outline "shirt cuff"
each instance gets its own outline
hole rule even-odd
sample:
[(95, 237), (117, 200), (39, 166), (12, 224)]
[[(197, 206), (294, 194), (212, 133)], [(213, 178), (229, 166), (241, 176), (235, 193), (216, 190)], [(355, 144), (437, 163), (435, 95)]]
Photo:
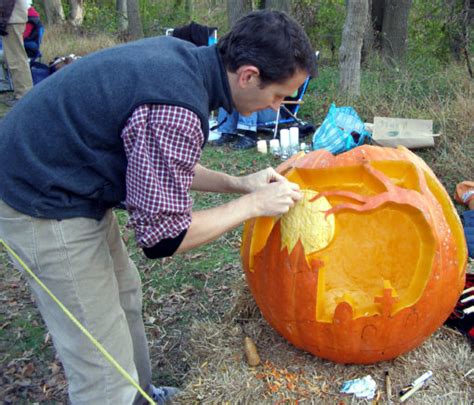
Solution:
[(182, 242), (187, 232), (187, 229), (184, 229), (179, 235), (174, 238), (167, 238), (163, 239), (159, 242), (150, 248), (144, 247), (143, 251), (148, 259), (155, 259), (165, 257), (172, 256), (178, 248)]

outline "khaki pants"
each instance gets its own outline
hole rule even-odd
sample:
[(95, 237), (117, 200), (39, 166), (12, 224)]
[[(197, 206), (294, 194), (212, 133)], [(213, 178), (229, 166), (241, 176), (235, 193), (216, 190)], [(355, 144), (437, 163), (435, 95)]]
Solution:
[[(151, 372), (148, 349), (141, 312), (142, 304), (141, 282), (136, 267), (129, 258), (121, 237), (115, 216), (110, 209), (101, 221), (84, 218), (76, 218), (59, 221), (33, 218), (19, 213), (0, 200), (0, 236), (57, 297), (135, 380), (139, 379), (141, 387), (149, 389)], [(103, 356), (66, 316), (37, 283), (25, 274), (36, 299), (37, 304), (51, 334), (57, 351), (64, 366), (69, 385), (69, 395), (72, 404), (130, 404), (134, 402), (137, 391)]]
[(2, 37), (2, 43), (8, 67), (11, 74), (14, 90), (15, 98), (19, 99), (27, 92), (31, 89), (33, 85), (31, 73), (27, 55), (23, 43), (23, 33), (25, 28), (25, 24), (7, 24), (7, 30), (8, 35)]

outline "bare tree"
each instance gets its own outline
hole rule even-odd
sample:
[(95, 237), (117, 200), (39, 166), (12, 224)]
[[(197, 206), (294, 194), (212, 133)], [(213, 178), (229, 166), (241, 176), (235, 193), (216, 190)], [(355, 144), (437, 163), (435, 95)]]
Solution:
[(289, 14), (290, 14), (291, 10), (291, 1), (289, 0), (264, 0), (260, 3), (264, 3), (264, 8), (283, 11)]
[(127, 0), (116, 0), (116, 8), (118, 23), (118, 29), (120, 32), (124, 32), (128, 29), (127, 8)]
[(473, 78), (473, 72), (471, 64), (471, 59), (469, 55), (470, 43), (470, 35), (472, 31), (472, 22), (474, 19), (474, 1), (466, 0), (444, 0), (443, 4), (444, 6), (446, 15), (444, 24), (442, 30), (446, 33), (451, 53), (457, 61), (465, 60), (469, 74)]
[(473, 19), (474, 21), (474, 6), (470, 0), (464, 0), (464, 4), (461, 16), (462, 35), (461, 33), (462, 41), (462, 52), (465, 58), (466, 63), (468, 71), (472, 80), (473, 76), (473, 71), (471, 63), (471, 57), (469, 56), (470, 40), (470, 35), (472, 24)]
[(83, 21), (84, 15), (84, 0), (69, 0), (70, 9), (70, 13), (68, 19), (70, 23), (74, 26), (81, 26)]
[(63, 8), (60, 0), (44, 0), (44, 4), (46, 15), (46, 19), (48, 23), (52, 25), (55, 24), (62, 24), (65, 20), (65, 16)]
[(339, 51), (340, 57), (340, 92), (346, 92), (351, 95), (360, 95), (360, 74), (361, 52), (363, 38), (368, 16), (368, 0), (349, 0), (347, 6), (347, 14), (343, 30), (341, 46)]
[(227, 8), (229, 27), (231, 28), (237, 20), (252, 11), (252, 0), (227, 0)]
[(308, 4), (303, 0), (292, 1), (292, 14), (297, 21), (305, 28), (310, 28), (317, 25), (317, 17), (321, 7), (321, 5), (319, 1)]
[(131, 40), (139, 39), (144, 37), (143, 29), (139, 9), (139, 0), (127, 0), (128, 29), (128, 33)]
[(381, 51), (382, 47), (382, 35), (383, 23), (385, 4), (385, 0), (372, 0), (371, 5), (369, 9), (370, 18), (369, 16), (371, 22), (370, 26), (373, 32), (373, 48)]
[(403, 62), (407, 46), (408, 30), (408, 18), (410, 9), (412, 4), (412, 0), (385, 0), (384, 8), (382, 34), (382, 54), (385, 60), (391, 63), (398, 64)]
[(364, 34), (361, 55), (361, 62), (364, 62), (369, 56), (372, 52), (375, 42), (375, 29), (372, 22), (372, 11), (371, 13), (372, 8), (373, 0), (368, 0), (368, 16)]

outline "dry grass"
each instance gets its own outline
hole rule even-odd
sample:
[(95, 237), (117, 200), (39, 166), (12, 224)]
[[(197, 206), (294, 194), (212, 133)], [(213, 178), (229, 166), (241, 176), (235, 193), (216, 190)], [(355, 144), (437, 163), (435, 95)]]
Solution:
[(464, 93), (457, 92), (455, 97), (450, 101), (440, 102), (434, 105), (430, 108), (430, 112), (434, 118), (435, 122), (439, 123), (441, 135), (436, 140), (436, 148), (427, 150), (423, 152), (422, 156), (442, 181), (447, 188), (454, 187), (456, 183), (462, 180), (472, 178), (474, 169), (474, 138), (473, 134), (474, 126), (474, 100), (471, 90)]
[(96, 33), (92, 34), (84, 33), (68, 26), (48, 26), (45, 33), (41, 49), (43, 54), (43, 59), (45, 63), (49, 63), (53, 59), (58, 56), (65, 56), (70, 54), (74, 54), (79, 56), (83, 56), (89, 53), (118, 44), (118, 39), (109, 34), (103, 33)]
[[(418, 348), (393, 360), (372, 365), (342, 365), (323, 360), (297, 349), (280, 337), (263, 319), (243, 281), (234, 299), (234, 308), (220, 322), (196, 321), (193, 325), (188, 349), (192, 353), (191, 363), (195, 365), (190, 370), (183, 393), (175, 402), (183, 404), (197, 403), (204, 404), (224, 403), (255, 404), (331, 403), (367, 403), (362, 400), (340, 394), (339, 389), (344, 381), (370, 375), (376, 380), (378, 388), (377, 398), (387, 404), (384, 382), (384, 372), (389, 371), (393, 387), (392, 401), (398, 402), (398, 392), (403, 386), (417, 378), (426, 370), (432, 370), (434, 376), (426, 388), (416, 393), (407, 403), (434, 404), (470, 404), (474, 399), (473, 385), (474, 381), (474, 358), (468, 339), (455, 331), (444, 326)], [(258, 367), (249, 367), (244, 358), (243, 341), (245, 336), (249, 336), (256, 342), (262, 362)], [(474, 262), (470, 265), (474, 271)]]

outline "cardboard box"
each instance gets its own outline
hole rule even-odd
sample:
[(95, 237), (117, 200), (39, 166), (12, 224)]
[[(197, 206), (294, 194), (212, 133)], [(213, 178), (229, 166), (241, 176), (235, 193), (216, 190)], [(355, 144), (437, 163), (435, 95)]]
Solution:
[(401, 145), (411, 149), (434, 146), (434, 137), (440, 134), (433, 134), (432, 129), (433, 124), (432, 120), (409, 119), (401, 118), (378, 117), (374, 117), (373, 132), (372, 137), (375, 142), (382, 146), (394, 147)]

